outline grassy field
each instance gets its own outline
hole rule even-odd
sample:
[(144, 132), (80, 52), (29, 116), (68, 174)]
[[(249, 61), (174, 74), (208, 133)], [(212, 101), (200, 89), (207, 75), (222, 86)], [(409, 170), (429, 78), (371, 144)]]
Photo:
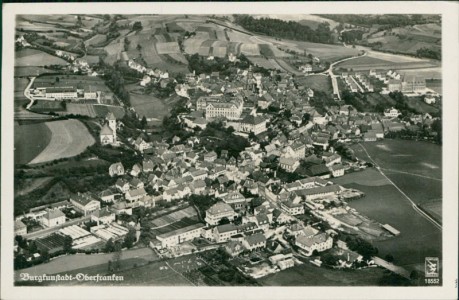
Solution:
[(197, 212), (196, 211), (193, 207), (189, 206), (189, 207), (163, 216), (155, 219), (151, 222), (153, 226), (158, 227), (160, 227), (168, 225), (174, 223), (183, 219), (184, 218), (196, 217), (197, 216)]
[[(365, 193), (366, 197), (352, 201), (349, 205), (371, 218), (382, 223), (388, 223), (401, 231), (401, 235), (388, 240), (375, 243), (382, 256), (390, 252), (396, 259), (396, 263), (411, 269), (422, 269), (425, 256), (436, 256), (441, 257), (441, 232), (425, 219), (415, 212), (406, 198), (391, 185), (379, 186), (367, 186), (357, 179), (355, 183), (345, 184), (343, 186), (359, 189)], [(436, 145), (422, 142), (395, 140), (385, 140), (381, 142), (363, 144), (371, 156), (375, 160), (389, 178), (417, 204), (427, 204), (435, 202), (433, 209), (439, 212), (442, 195), (441, 168), (441, 147)], [(357, 144), (353, 148), (357, 157), (368, 160), (367, 156)], [(379, 175), (373, 172), (373, 177)], [(344, 177), (353, 176), (353, 173)]]
[(28, 84), (29, 84), (29, 80), (25, 78), (14, 78), (14, 99), (15, 101), (22, 100), (27, 100), (27, 99), (24, 95), (24, 91)]
[(33, 164), (40, 163), (57, 159), (71, 157), (77, 155), (85, 150), (90, 145), (94, 144), (95, 140), (84, 125), (79, 120), (65, 120), (63, 121), (47, 122), (46, 125), (51, 132), (51, 140), (39, 155), (34, 158), (29, 164)]
[(417, 112), (422, 113), (436, 113), (440, 110), (437, 107), (430, 105), (424, 102), (421, 98), (415, 97), (409, 97), (407, 100), (407, 102), (408, 106), (416, 110)]
[(42, 152), (48, 145), (51, 141), (52, 133), (51, 131), (45, 123), (35, 123), (37, 124), (19, 125), (15, 124), (14, 131), (14, 160), (16, 164), (25, 164), (29, 162)]
[(376, 286), (384, 273), (384, 270), (379, 268), (370, 268), (359, 270), (351, 270), (347, 271), (343, 270), (334, 270), (317, 267), (311, 264), (304, 264), (267, 276), (257, 280), (260, 283), (264, 286), (346, 286)]
[(97, 45), (105, 42), (107, 39), (106, 35), (100, 34), (96, 34), (96, 35), (85, 41), (84, 43), (86, 47), (91, 46)]
[(370, 168), (363, 171), (358, 172), (354, 172), (338, 178), (334, 178), (330, 180), (336, 184), (343, 185), (351, 183), (356, 183), (367, 186), (381, 186), (389, 184), (388, 180), (381, 176), (379, 172), (373, 168)]
[[(105, 272), (107, 269), (107, 264), (109, 260), (113, 260), (113, 253), (109, 253), (107, 254), (97, 254), (91, 255), (81, 254), (69, 255), (57, 258), (48, 263), (39, 265), (26, 269), (15, 271), (15, 279), (18, 279), (20, 273), (26, 272), (31, 275), (54, 274), (69, 274), (76, 270), (85, 273), (84, 271), (86, 268), (90, 269), (91, 267), (103, 265), (105, 266)], [(149, 248), (140, 248), (129, 250), (122, 252), (121, 261), (136, 258), (151, 261), (157, 260), (158, 258), (156, 254)]]
[(65, 65), (68, 63), (62, 59), (36, 49), (24, 49), (16, 52), (15, 62), (15, 66), (21, 67), (28, 66), (34, 66), (57, 65)]
[(132, 106), (142, 119), (143, 115), (148, 119), (156, 119), (162, 121), (163, 117), (169, 114), (169, 107), (164, 104), (162, 100), (151, 95), (144, 95), (137, 92), (130, 92), (130, 100)]
[(156, 46), (158, 54), (163, 54), (180, 53), (180, 49), (178, 43), (176, 42), (163, 42), (161, 43), (157, 43)]
[(296, 80), (299, 85), (305, 86), (312, 89), (317, 91), (321, 91), (327, 94), (332, 94), (333, 90), (330, 78), (328, 76), (318, 75), (312, 75), (310, 76), (299, 78)]

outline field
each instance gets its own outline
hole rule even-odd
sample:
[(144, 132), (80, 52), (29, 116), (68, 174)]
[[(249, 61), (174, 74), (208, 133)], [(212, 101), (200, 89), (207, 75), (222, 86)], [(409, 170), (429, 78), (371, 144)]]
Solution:
[[(15, 279), (18, 279), (20, 273), (26, 272), (32, 275), (67, 273), (77, 270), (82, 271), (86, 268), (90, 268), (94, 266), (103, 265), (104, 269), (102, 273), (105, 273), (107, 269), (107, 264), (109, 260), (113, 260), (113, 252), (108, 254), (99, 254), (91, 255), (81, 254), (69, 255), (57, 258), (48, 263), (35, 266), (27, 269), (23, 269), (15, 272)], [(124, 251), (122, 252), (121, 261), (136, 258), (151, 261), (157, 260), (157, 256), (150, 248), (141, 248)]]
[(79, 120), (66, 120), (62, 121), (47, 122), (46, 125), (51, 132), (51, 139), (49, 143), (38, 156), (37, 156), (28, 164), (36, 164), (57, 159), (71, 157), (77, 155), (85, 150), (90, 145), (94, 144), (94, 139), (90, 134), (85, 126)]
[(17, 164), (25, 164), (29, 162), (33, 159), (45, 149), (51, 140), (52, 132), (45, 123), (34, 123), (36, 124), (19, 125), (15, 124), (14, 129), (14, 162)]
[(144, 115), (148, 119), (162, 121), (163, 117), (169, 114), (169, 107), (164, 104), (161, 100), (151, 95), (146, 95), (140, 94), (136, 92), (131, 92), (130, 97), (131, 105), (139, 115), (141, 119)]
[(190, 206), (186, 208), (163, 216), (159, 218), (155, 219), (151, 222), (153, 226), (158, 227), (163, 227), (181, 220), (185, 218), (192, 218), (197, 216), (197, 214), (194, 208)]
[(264, 286), (348, 286), (376, 286), (384, 273), (384, 270), (380, 268), (370, 268), (358, 270), (335, 270), (317, 267), (311, 264), (307, 263), (302, 265), (293, 267), (271, 275), (256, 280)]
[(158, 54), (163, 54), (180, 53), (180, 49), (178, 43), (176, 42), (163, 42), (161, 43), (157, 43), (156, 46)]
[(407, 100), (407, 102), (408, 106), (416, 110), (417, 112), (422, 113), (436, 113), (440, 110), (438, 108), (428, 104), (424, 102), (421, 98), (417, 97), (409, 97)]
[(251, 56), (247, 57), (250, 62), (253, 63), (253, 64), (266, 69), (275, 69), (276, 67), (267, 59), (263, 57), (262, 57)]
[(328, 76), (318, 75), (312, 75), (310, 76), (299, 78), (296, 80), (299, 85), (307, 87), (317, 91), (321, 91), (327, 94), (332, 94), (333, 90), (330, 78)]
[(105, 42), (107, 39), (106, 35), (100, 34), (96, 34), (96, 35), (85, 41), (84, 43), (86, 47), (90, 46), (94, 46)]
[[(441, 232), (424, 218), (414, 211), (407, 199), (391, 185), (377, 186), (367, 186), (356, 177), (355, 182), (343, 186), (359, 189), (365, 193), (366, 197), (351, 201), (349, 204), (365, 215), (381, 223), (387, 223), (401, 231), (401, 235), (385, 241), (375, 242), (382, 257), (389, 252), (396, 258), (396, 263), (411, 269), (416, 268), (422, 270), (425, 256), (436, 256), (441, 257)], [(386, 175), (417, 204), (427, 204), (427, 210), (431, 205), (438, 214), (442, 196), (441, 167), (441, 147), (436, 145), (422, 142), (395, 140), (386, 140), (381, 142), (371, 143), (365, 143), (364, 146)], [(357, 145), (353, 148), (358, 158), (369, 160), (362, 148)], [(372, 172), (371, 178), (377, 179), (379, 174)], [(352, 178), (359, 173), (353, 173), (344, 176)], [(380, 174), (378, 178), (383, 178)]]
[(266, 15), (262, 14), (260, 15), (253, 15), (253, 17), (257, 19), (260, 18), (265, 18), (278, 19), (286, 21), (294, 21), (299, 23), (310, 27), (314, 29), (321, 23), (326, 22), (329, 24), (331, 29), (335, 28), (339, 23), (333, 20), (329, 19), (319, 16), (314, 15), (296, 14), (268, 14)]
[(25, 78), (14, 78), (14, 99), (15, 101), (20, 100), (27, 100), (27, 99), (24, 95), (24, 91), (28, 84), (29, 84), (29, 80)]
[(36, 49), (24, 49), (16, 52), (15, 62), (15, 66), (19, 67), (32, 66), (58, 65), (65, 65), (68, 63), (62, 59)]
[(15, 66), (14, 69), (14, 76), (17, 77), (22, 77), (37, 76), (43, 74), (50, 73), (54, 73), (55, 71), (47, 69), (43, 67), (38, 66), (34, 66), (28, 67), (30, 66), (19, 67)]

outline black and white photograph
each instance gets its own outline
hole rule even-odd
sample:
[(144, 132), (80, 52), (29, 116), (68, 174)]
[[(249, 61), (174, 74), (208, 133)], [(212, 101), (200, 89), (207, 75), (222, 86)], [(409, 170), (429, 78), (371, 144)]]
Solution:
[[(458, 94), (457, 3), (444, 2), (435, 9), (432, 3), (380, 3), (381, 10), (368, 3), (254, 3), (215, 3), (204, 10), (199, 3), (123, 3), (73, 4), (43, 3), (32, 10), (33, 4), (3, 6), (2, 132), (2, 285), (13, 291), (1, 299), (69, 298), (114, 299), (123, 295), (152, 298), (248, 298), (266, 299), (303, 298), (311, 291), (311, 299), (333, 298), (398, 299), (454, 299), (457, 295)], [(134, 287), (151, 288), (151, 294), (132, 293)], [(103, 286), (105, 292), (90, 293)], [(62, 294), (68, 288), (75, 292)], [(346, 294), (344, 288), (354, 288)]]

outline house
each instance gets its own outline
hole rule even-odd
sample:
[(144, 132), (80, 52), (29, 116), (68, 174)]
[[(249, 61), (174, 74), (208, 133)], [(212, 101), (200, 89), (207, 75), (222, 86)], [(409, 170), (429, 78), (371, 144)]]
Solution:
[(243, 246), (248, 250), (251, 251), (265, 248), (266, 246), (266, 237), (261, 233), (255, 233), (257, 234), (250, 235), (245, 237), (242, 241)]
[(139, 137), (135, 140), (134, 145), (135, 149), (141, 152), (142, 152), (147, 149), (150, 148), (150, 144), (146, 142), (143, 138)]
[(398, 111), (398, 110), (393, 107), (385, 110), (384, 111), (384, 116), (389, 117), (397, 117), (402, 114)]
[(280, 206), (283, 209), (288, 213), (293, 216), (296, 215), (304, 214), (305, 213), (304, 206), (303, 204), (297, 203), (293, 203), (293, 202), (288, 200), (288, 201), (281, 202)]
[(368, 142), (377, 141), (377, 137), (375, 132), (369, 131), (364, 134), (364, 138), (363, 138), (365, 142)]
[(105, 190), (101, 192), (100, 191), (99, 197), (103, 202), (107, 203), (114, 202), (115, 200), (115, 196), (119, 195), (119, 193), (117, 193), (110, 188)]
[[(15, 236), (18, 235), (22, 236), (27, 234), (27, 226), (20, 220), (16, 220), (14, 224), (14, 232)], [(65, 219), (64, 220), (65, 222)]]
[(436, 103), (436, 98), (432, 95), (434, 94), (428, 93), (427, 93), (424, 99), (424, 102), (428, 104), (432, 104)]
[(312, 188), (294, 191), (295, 194), (300, 197), (304, 197), (305, 200), (314, 200), (327, 198), (331, 197), (335, 197), (341, 193), (341, 187), (338, 185), (328, 185), (328, 186)]
[(90, 193), (78, 193), (70, 197), (70, 201), (76, 210), (84, 214), (85, 216), (93, 214), (96, 211), (100, 209), (100, 202), (94, 199)]
[(344, 166), (341, 164), (337, 164), (329, 167), (333, 177), (339, 177), (344, 175)]
[(335, 164), (340, 163), (341, 163), (341, 156), (335, 153), (330, 156), (324, 158), (324, 162), (327, 167), (329, 167)]
[(267, 129), (266, 125), (267, 121), (264, 117), (260, 116), (247, 115), (244, 119), (240, 121), (238, 131), (249, 133), (252, 132), (256, 135), (266, 131)]
[(123, 193), (126, 193), (130, 188), (130, 183), (125, 180), (120, 178), (120, 179), (117, 180), (115, 184), (115, 187)]
[(142, 168), (144, 173), (146, 173), (153, 172), (154, 168), (154, 164), (152, 160), (150, 159), (144, 159), (142, 163)]
[(206, 184), (204, 180), (196, 180), (196, 181), (190, 184), (190, 188), (193, 194), (203, 194), (205, 190), (206, 186)]
[(64, 224), (66, 220), (65, 214), (60, 210), (58, 209), (54, 209), (50, 210), (46, 210), (48, 211), (41, 217), (40, 222), (46, 227), (53, 227)]
[(408, 76), (404, 76), (401, 85), (401, 91), (404, 93), (424, 93), (426, 89), (426, 83), (425, 78), (424, 78), (417, 76), (411, 76), (406, 75)]
[(244, 250), (244, 248), (241, 242), (239, 241), (229, 241), (229, 242), (225, 244), (224, 248), (227, 253), (232, 257), (235, 257), (242, 253)]
[(120, 176), (121, 176), (125, 174), (125, 170), (121, 162), (116, 163), (112, 164), (111, 164), (109, 168), (109, 174), (111, 177)]
[(231, 206), (223, 202), (218, 202), (212, 206), (207, 210), (206, 211), (206, 215), (205, 220), (209, 225), (213, 225), (213, 226), (217, 225), (220, 220), (224, 218), (228, 218), (229, 220), (233, 220), (237, 215)]
[(269, 227), (270, 220), (266, 213), (260, 213), (255, 216), (255, 220), (258, 227), (264, 231), (266, 231), (270, 228)]
[(323, 179), (327, 179), (330, 178), (330, 171), (327, 166), (323, 164), (318, 164), (320, 165), (312, 165), (312, 166), (308, 168), (307, 172), (309, 176), (319, 177)]
[(288, 172), (292, 173), (293, 172), (299, 167), (300, 163), (299, 161), (293, 158), (285, 157), (281, 157), (279, 163), (279, 165), (280, 167)]
[(210, 151), (212, 152), (205, 153), (204, 156), (204, 161), (208, 162), (212, 162), (217, 159), (217, 153), (214, 151)]
[(115, 221), (115, 213), (109, 210), (107, 206), (105, 209), (102, 209), (97, 211), (92, 215), (91, 216), (91, 221), (93, 221), (97, 223), (97, 227), (98, 226), (101, 224), (109, 224)]
[(135, 189), (142, 188), (144, 188), (144, 183), (140, 180), (137, 178), (133, 178), (130, 183), (130, 186)]
[(142, 169), (140, 165), (138, 164), (134, 164), (134, 166), (132, 168), (131, 173), (130, 171), (131, 176), (137, 177), (142, 171)]
[(231, 191), (225, 196), (221, 197), (224, 203), (228, 204), (229, 205), (234, 209), (240, 209), (244, 208), (246, 204), (246, 200), (244, 196), (237, 191)]
[(202, 229), (205, 227), (203, 223), (197, 223), (199, 224), (194, 224), (186, 227), (175, 230), (156, 236), (156, 239), (161, 242), (162, 248), (168, 248), (176, 246), (184, 242), (192, 240), (196, 238), (200, 237)]
[(314, 251), (321, 252), (332, 248), (333, 243), (333, 239), (325, 233), (322, 232), (315, 235), (307, 237), (303, 235), (298, 235), (295, 240), (295, 245), (299, 247), (300, 249), (304, 250), (304, 254), (308, 256), (312, 255)]
[(142, 198), (147, 195), (147, 194), (144, 188), (142, 187), (143, 188), (139, 188), (131, 190), (130, 189), (127, 193), (126, 191), (125, 197), (127, 201), (128, 204), (132, 204), (132, 203), (136, 202)]
[(237, 234), (237, 228), (234, 224), (231, 223), (227, 224), (221, 225), (214, 227), (213, 232), (213, 237), (216, 242), (219, 243), (229, 241), (230, 237)]
[(116, 203), (110, 207), (110, 211), (114, 212), (116, 216), (117, 215), (121, 215), (123, 214), (132, 215), (132, 207), (128, 206), (126, 202), (125, 201), (121, 201)]

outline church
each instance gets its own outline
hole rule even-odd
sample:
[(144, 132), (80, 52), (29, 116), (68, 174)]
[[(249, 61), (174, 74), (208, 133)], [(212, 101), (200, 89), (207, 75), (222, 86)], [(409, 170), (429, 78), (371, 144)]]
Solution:
[(116, 129), (117, 131), (116, 119), (113, 113), (109, 112), (105, 118), (107, 122), (105, 124), (102, 128), (100, 132), (100, 140), (102, 145), (109, 145), (107, 144), (113, 145), (117, 144), (117, 138)]

